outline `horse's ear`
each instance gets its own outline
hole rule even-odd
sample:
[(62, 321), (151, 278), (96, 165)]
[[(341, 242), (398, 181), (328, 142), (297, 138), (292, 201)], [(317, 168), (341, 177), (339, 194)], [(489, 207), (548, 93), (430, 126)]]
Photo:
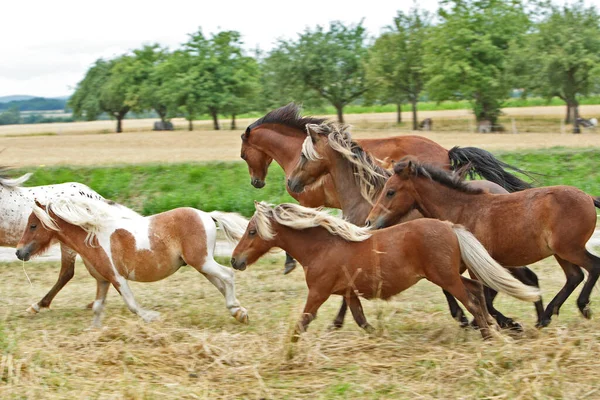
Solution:
[(36, 206), (40, 208), (45, 209), (45, 206), (38, 201), (37, 199), (38, 198), (34, 199), (34, 202)]
[(307, 124), (306, 128), (307, 130), (308, 135), (310, 136), (313, 144), (319, 139), (319, 134), (315, 128), (316, 128), (319, 126), (315, 124)]
[(247, 141), (249, 137), (250, 130), (250, 126), (249, 128), (248, 126), (246, 130), (241, 136), (242, 141)]

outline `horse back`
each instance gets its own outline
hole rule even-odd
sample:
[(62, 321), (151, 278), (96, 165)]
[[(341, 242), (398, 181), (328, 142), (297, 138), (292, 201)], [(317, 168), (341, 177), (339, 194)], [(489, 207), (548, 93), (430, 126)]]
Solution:
[(449, 159), (447, 150), (437, 143), (423, 136), (411, 135), (405, 135), (374, 139), (361, 139), (356, 141), (363, 147), (363, 149), (378, 159), (384, 168), (391, 168), (393, 164), (406, 156), (413, 156), (422, 162), (439, 166), (443, 168), (449, 168)]

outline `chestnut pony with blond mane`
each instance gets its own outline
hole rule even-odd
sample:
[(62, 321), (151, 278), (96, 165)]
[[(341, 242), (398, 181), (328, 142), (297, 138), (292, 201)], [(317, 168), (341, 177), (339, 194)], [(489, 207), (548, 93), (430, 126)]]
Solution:
[[(378, 165), (372, 158), (359, 144), (352, 140), (346, 125), (331, 122), (318, 125), (307, 124), (307, 134), (302, 146), (300, 159), (289, 175), (288, 189), (299, 194), (308, 186), (328, 175), (340, 199), (340, 203), (345, 219), (357, 225), (363, 225), (375, 201), (392, 173)], [(521, 330), (521, 325), (494, 308), (493, 301), (497, 293), (485, 287), (487, 309), (502, 328)], [(468, 321), (463, 311), (455, 300), (448, 292), (444, 292), (450, 308), (451, 315), (463, 326), (468, 326)], [(477, 180), (464, 183), (470, 187), (483, 189), (493, 193), (509, 193), (504, 189), (491, 181)], [(525, 284), (538, 286), (537, 276), (527, 268), (511, 270), (515, 277)], [(343, 323), (346, 305), (342, 304), (338, 316), (334, 322), (334, 327), (340, 327)], [(539, 320), (544, 312), (543, 304), (540, 298), (535, 305)], [(456, 171), (456, 177), (465, 171)], [(411, 219), (422, 215), (415, 213)]]
[(387, 299), (409, 288), (424, 278), (450, 292), (473, 314), (484, 338), (491, 337), (490, 324), (495, 327), (495, 322), (487, 312), (481, 283), (461, 276), (464, 266), (484, 283), (495, 289), (525, 301), (532, 301), (539, 298), (539, 289), (522, 284), (491, 258), (485, 249), (470, 232), (458, 225), (431, 219), (419, 219), (378, 231), (369, 231), (322, 211), (291, 204), (282, 204), (274, 207), (264, 203), (255, 203), (256, 211), (249, 223), (245, 233), (233, 252), (231, 262), (234, 269), (243, 270), (275, 246), (281, 248), (299, 261), (304, 268), (306, 281), (309, 291), (303, 314), (294, 334), (293, 341), (315, 319), (319, 308), (332, 294), (341, 295), (345, 298), (358, 325), (369, 332), (372, 328), (367, 322), (358, 296)]
[(227, 310), (240, 322), (248, 322), (247, 312), (236, 299), (233, 271), (217, 263), (213, 257), (218, 222), (229, 241), (237, 241), (242, 235), (248, 221), (236, 214), (215, 211), (208, 213), (192, 208), (179, 208), (151, 216), (144, 217), (125, 207), (115, 203), (86, 197), (60, 197), (47, 202), (43, 205), (36, 202), (17, 249), (17, 258), (26, 261), (36, 255), (44, 252), (53, 241), (57, 240), (79, 253), (90, 273), (97, 281), (97, 293), (93, 308), (94, 314), (93, 327), (101, 326), (101, 316), (109, 286), (113, 286), (121, 295), (129, 310), (148, 322), (158, 317), (160, 313), (139, 307), (126, 280), (149, 282), (161, 280), (171, 275), (184, 265), (190, 265), (207, 278), (225, 297)]
[(494, 259), (507, 268), (533, 263), (553, 255), (563, 269), (567, 279), (565, 285), (548, 305), (538, 323), (539, 327), (547, 326), (567, 298), (584, 279), (582, 267), (590, 273), (577, 302), (578, 307), (584, 317), (590, 318), (589, 296), (600, 275), (600, 259), (586, 250), (585, 246), (595, 230), (597, 217), (595, 207), (600, 209), (600, 198), (594, 198), (578, 189), (570, 186), (557, 186), (531, 189), (517, 193), (497, 195), (470, 188), (441, 169), (409, 161), (404, 161), (396, 164), (393, 176), (388, 180), (368, 218), (370, 225), (376, 228), (386, 227), (393, 224), (413, 209), (418, 209), (425, 217), (446, 220), (463, 225), (470, 230), (488, 250)]

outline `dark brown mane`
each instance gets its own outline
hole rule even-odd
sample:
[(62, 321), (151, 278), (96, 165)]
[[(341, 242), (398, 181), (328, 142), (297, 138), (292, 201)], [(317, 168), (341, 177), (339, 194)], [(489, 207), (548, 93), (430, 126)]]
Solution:
[(444, 170), (431, 165), (418, 163), (413, 160), (409, 161), (399, 161), (394, 167), (394, 172), (397, 174), (401, 174), (406, 168), (410, 168), (410, 174), (416, 176), (424, 176), (449, 188), (468, 194), (479, 194), (483, 193), (483, 189), (470, 187), (462, 180), (460, 175), (450, 173)]
[(247, 127), (245, 135), (247, 135), (255, 128), (263, 124), (273, 123), (278, 124), (282, 124), (290, 127), (299, 129), (306, 133), (306, 124), (320, 124), (326, 121), (326, 119), (310, 117), (302, 117), (300, 107), (296, 104), (292, 102), (282, 107), (271, 111)]

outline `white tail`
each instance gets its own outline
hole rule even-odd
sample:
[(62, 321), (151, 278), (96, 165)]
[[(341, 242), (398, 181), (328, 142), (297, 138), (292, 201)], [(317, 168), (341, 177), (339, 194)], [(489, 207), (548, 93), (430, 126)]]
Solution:
[(209, 213), (209, 215), (223, 231), (228, 241), (235, 243), (241, 239), (245, 232), (249, 222), (248, 220), (239, 214), (235, 213), (228, 213), (217, 211), (213, 211)]
[(492, 258), (484, 247), (473, 234), (460, 225), (454, 225), (453, 229), (458, 239), (462, 258), (470, 271), (485, 285), (499, 292), (505, 293), (516, 298), (521, 300), (534, 302), (540, 299), (540, 293), (539, 289), (532, 286), (525, 285), (516, 279), (503, 267)]

